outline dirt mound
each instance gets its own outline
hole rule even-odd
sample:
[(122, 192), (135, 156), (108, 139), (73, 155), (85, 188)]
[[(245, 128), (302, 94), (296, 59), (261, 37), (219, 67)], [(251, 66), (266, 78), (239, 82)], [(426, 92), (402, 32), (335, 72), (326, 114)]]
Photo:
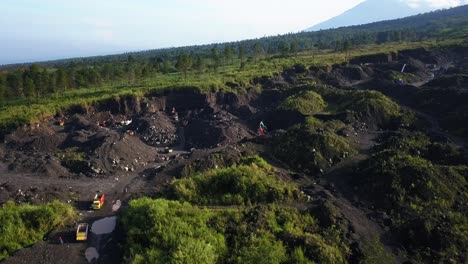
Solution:
[(168, 146), (173, 144), (177, 141), (177, 137), (176, 133), (177, 129), (171, 118), (170, 118), (162, 112), (157, 112), (148, 116), (142, 117), (135, 120), (129, 125), (129, 129), (135, 131), (138, 137), (139, 137), (147, 144), (151, 146)]
[(249, 137), (253, 134), (248, 130), (247, 126), (242, 124), (236, 117), (229, 113), (224, 111), (223, 111), (213, 113), (208, 119), (198, 117), (188, 120), (188, 124), (185, 128), (185, 135), (187, 147), (200, 148), (210, 148), (229, 143), (236, 142), (246, 137)]
[(57, 133), (57, 129), (49, 127), (40, 127), (33, 130), (19, 130), (6, 136), (5, 139), (8, 147), (12, 147), (26, 151), (41, 151), (52, 152), (57, 150), (59, 146), (65, 139), (66, 135), (61, 133)]
[(363, 80), (367, 78), (368, 78), (368, 76), (360, 66), (356, 65), (351, 65), (347, 66), (338, 68), (335, 70), (333, 72), (343, 79), (352, 80)]
[(91, 169), (97, 174), (104, 174), (108, 173), (110, 174), (116, 170), (130, 171), (134, 171), (142, 169), (150, 162), (154, 161), (158, 156), (157, 149), (147, 145), (137, 137), (126, 134), (121, 134), (113, 133), (105, 138), (102, 144), (94, 152), (90, 158), (91, 164)]
[(78, 114), (74, 114), (70, 119), (66, 121), (65, 131), (68, 132), (80, 130), (95, 130), (99, 127), (97, 125), (84, 116)]

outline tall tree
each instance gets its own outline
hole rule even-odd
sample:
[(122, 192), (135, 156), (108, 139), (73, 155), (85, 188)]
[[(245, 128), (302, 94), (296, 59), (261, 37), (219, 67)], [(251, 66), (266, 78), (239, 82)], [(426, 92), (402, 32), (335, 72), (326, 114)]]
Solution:
[(345, 60), (348, 60), (349, 56), (349, 51), (351, 48), (352, 44), (350, 40), (345, 40), (343, 43), (343, 47), (342, 49), (345, 53)]
[(35, 86), (33, 79), (31, 78), (29, 73), (25, 72), (24, 77), (23, 75), (23, 80), (24, 94), (28, 100), (29, 100), (36, 95)]
[(231, 62), (233, 58), (233, 51), (231, 47), (227, 45), (226, 45), (224, 49), (224, 54), (225, 64), (231, 63)]
[(43, 68), (39, 76), (40, 76), (39, 81), (39, 86), (36, 86), (38, 96), (45, 96), (50, 88), (49, 85), (50, 82), (49, 81), (51, 74), (49, 74), (46, 68)]
[(290, 53), (294, 55), (296, 55), (298, 51), (298, 42), (295, 40), (291, 42), (290, 47)]
[(281, 41), (278, 46), (278, 48), (281, 54), (281, 56), (286, 57), (288, 54), (290, 50), (289, 45), (290, 44), (285, 41)]
[(6, 79), (7, 83), (8, 93), (13, 97), (22, 97), (24, 96), (21, 75), (19, 71), (15, 71), (8, 74)]
[(253, 51), (254, 61), (256, 64), (262, 52), (262, 48), (260, 43), (258, 42), (256, 42), (253, 46)]
[(169, 60), (167, 59), (163, 59), (161, 71), (162, 71), (162, 73), (166, 74), (171, 72), (172, 70), (172, 66)]
[(47, 88), (48, 86), (47, 92), (50, 94), (55, 93), (57, 90), (57, 77), (56, 73), (52, 73), (50, 74), (49, 75), (48, 81)]
[(197, 56), (194, 63), (193, 68), (199, 73), (203, 72), (204, 68), (204, 64), (203, 59), (199, 56)]
[(240, 67), (242, 70), (245, 66), (246, 52), (245, 47), (241, 44), (239, 44), (238, 49), (238, 57), (240, 61)]
[(61, 68), (59, 68), (56, 73), (56, 76), (57, 90), (61, 92), (62, 93), (66, 90), (68, 89), (68, 80), (67, 73)]
[(212, 65), (214, 70), (217, 71), (218, 68), (221, 64), (221, 57), (217, 48), (215, 47), (211, 49), (211, 58), (213, 62), (213, 64)]
[(179, 71), (184, 73), (185, 80), (187, 78), (187, 74), (188, 70), (192, 67), (192, 57), (188, 54), (182, 54), (178, 56), (177, 61), (175, 66)]
[(6, 78), (4, 74), (0, 74), (0, 106), (3, 106), (3, 103), (6, 97)]

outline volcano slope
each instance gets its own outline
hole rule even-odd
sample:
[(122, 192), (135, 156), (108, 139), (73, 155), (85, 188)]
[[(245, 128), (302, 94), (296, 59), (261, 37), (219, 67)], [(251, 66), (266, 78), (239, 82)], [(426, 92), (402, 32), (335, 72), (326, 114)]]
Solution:
[[(159, 94), (149, 94), (142, 98), (128, 97), (105, 101), (86, 108), (75, 108), (36, 124), (7, 133), (0, 147), (0, 204), (12, 199), (18, 203), (42, 204), (53, 199), (73, 204), (83, 221), (91, 222), (102, 217), (118, 214), (119, 223), (111, 241), (99, 248), (99, 263), (166, 263), (175, 262), (220, 263), (396, 263), (442, 262), (465, 263), (467, 254), (468, 162), (463, 147), (445, 130), (433, 124), (440, 118), (416, 104), (409, 104), (407, 98), (415, 98), (452, 74), (453, 70), (437, 69), (434, 80), (420, 87), (396, 84), (394, 79), (404, 78), (407, 84), (425, 82), (432, 76), (424, 64), (446, 64), (466, 74), (463, 64), (455, 55), (458, 50), (401, 50), (396, 61), (370, 64), (363, 58), (356, 58), (351, 64), (308, 68), (300, 64), (271, 78), (259, 78), (237, 92), (202, 93), (190, 88)], [(41, 243), (13, 254), (4, 263), (33, 262), (65, 254), (62, 246), (48, 242)], [(70, 244), (70, 261), (53, 258), (55, 263), (84, 262), (85, 244)], [(100, 212), (87, 211), (96, 190), (106, 193), (109, 201)], [(258, 137), (257, 130), (260, 120), (268, 126), (268, 133)], [(112, 212), (112, 201), (123, 200), (122, 211)], [(398, 74), (397, 70), (405, 62), (409, 73)], [(62, 127), (59, 123), (60, 119), (66, 120)]]

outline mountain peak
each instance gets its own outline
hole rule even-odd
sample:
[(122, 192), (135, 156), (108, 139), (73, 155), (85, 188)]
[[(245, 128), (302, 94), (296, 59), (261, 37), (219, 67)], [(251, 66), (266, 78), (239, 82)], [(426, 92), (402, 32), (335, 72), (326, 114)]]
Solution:
[(306, 31), (314, 31), (324, 29), (335, 28), (339, 27), (357, 25), (375, 22), (384, 20), (395, 19), (418, 14), (434, 10), (434, 9), (427, 6), (412, 7), (402, 0), (367, 0), (340, 15), (318, 24), (310, 28), (306, 29)]

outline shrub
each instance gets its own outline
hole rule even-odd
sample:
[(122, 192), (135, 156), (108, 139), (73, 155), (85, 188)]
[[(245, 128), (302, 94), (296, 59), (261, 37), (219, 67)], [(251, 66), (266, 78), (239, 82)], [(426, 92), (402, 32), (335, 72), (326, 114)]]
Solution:
[(315, 121), (317, 119), (308, 119), (307, 123), (291, 128), (283, 135), (274, 139), (270, 145), (272, 154), (276, 157), (294, 168), (301, 169), (314, 173), (326, 168), (348, 156), (356, 153), (350, 144), (347, 139), (341, 136), (337, 135), (336, 131), (344, 127), (344, 124), (338, 121), (323, 123)]
[(241, 165), (236, 165), (226, 168), (212, 170), (202, 173), (198, 173), (182, 179), (175, 180), (171, 188), (174, 195), (180, 200), (202, 205), (214, 204), (231, 205), (237, 205), (251, 203), (265, 203), (279, 201), (289, 201), (293, 199), (293, 194), (298, 192), (297, 186), (285, 182), (272, 173), (270, 174), (271, 166), (258, 156), (244, 158), (241, 162)]
[[(351, 180), (351, 184), (359, 188), (357, 192), (362, 197), (388, 213), (391, 217), (391, 224), (401, 242), (415, 257), (423, 262), (454, 262), (463, 263), (467, 262), (466, 253), (466, 245), (468, 241), (468, 219), (462, 205), (468, 195), (466, 191), (468, 176), (468, 168), (464, 165), (440, 165), (444, 164), (457, 164), (456, 158), (460, 158), (460, 153), (445, 144), (431, 142), (424, 134), (400, 131), (383, 138), (384, 142), (378, 147), (374, 148), (374, 155), (366, 161), (362, 162)], [(442, 149), (445, 153), (433, 153)]]
[(63, 226), (75, 219), (76, 214), (72, 207), (69, 205), (56, 201), (43, 205), (17, 205), (13, 202), (9, 200), (0, 210), (0, 260), (5, 259), (8, 255), (17, 250), (41, 240), (48, 232), (55, 228)]
[(219, 263), (226, 250), (225, 240), (223, 234), (217, 232), (214, 228), (210, 228), (208, 220), (216, 214), (206, 210), (199, 209), (188, 204), (175, 201), (169, 201), (161, 199), (153, 200), (146, 198), (140, 199), (131, 201), (128, 208), (124, 211), (120, 220), (124, 229), (125, 229), (127, 246), (125, 258), (126, 262), (134, 263)]
[(321, 112), (327, 105), (323, 99), (318, 93), (311, 91), (303, 91), (299, 93), (291, 96), (287, 98), (280, 104), (279, 109), (282, 110), (292, 111), (296, 111), (304, 115), (312, 115), (316, 113)]
[(70, 171), (77, 173), (81, 172), (83, 169), (87, 167), (87, 164), (86, 157), (85, 153), (81, 152), (79, 148), (75, 147), (71, 148), (69, 148), (62, 151), (57, 154), (57, 155), (61, 160), (62, 165), (70, 169)]

